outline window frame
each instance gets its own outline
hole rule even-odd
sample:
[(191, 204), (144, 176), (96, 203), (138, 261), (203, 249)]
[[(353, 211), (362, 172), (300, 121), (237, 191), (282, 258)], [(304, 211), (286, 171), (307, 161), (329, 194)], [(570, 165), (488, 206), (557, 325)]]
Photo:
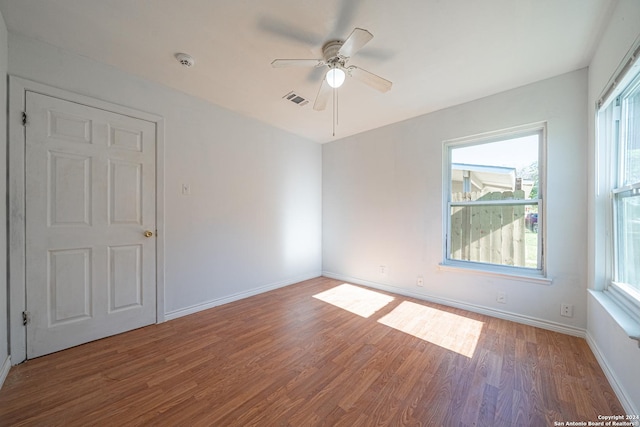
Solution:
[(618, 202), (627, 197), (640, 197), (636, 194), (629, 196), (629, 192), (637, 193), (640, 189), (640, 181), (631, 183), (624, 182), (623, 170), (624, 156), (623, 143), (621, 139), (623, 134), (622, 129), (624, 123), (622, 99), (631, 93), (640, 92), (640, 61), (630, 61), (616, 77), (617, 82), (601, 97), (596, 106), (596, 153), (604, 150), (602, 162), (596, 162), (605, 169), (597, 174), (598, 188), (604, 188), (609, 194), (609, 202), (606, 209), (606, 243), (609, 249), (609, 254), (605, 260), (605, 276), (604, 290), (622, 311), (632, 318), (636, 324), (640, 323), (640, 290), (628, 284), (618, 281), (618, 264), (620, 260), (618, 238)]
[[(546, 176), (547, 122), (538, 122), (505, 129), (453, 139), (443, 141), (443, 236), (441, 269), (448, 270), (464, 269), (478, 273), (509, 277), (542, 284), (551, 284), (551, 280), (547, 279), (546, 264), (546, 210), (544, 200), (546, 193)], [(537, 268), (505, 265), (454, 259), (450, 257), (449, 250), (451, 243), (450, 229), (451, 225), (451, 209), (452, 203), (456, 205), (481, 205), (487, 202), (452, 202), (451, 197), (452, 191), (452, 153), (453, 149), (501, 141), (539, 134), (538, 153), (538, 199), (506, 200), (502, 204), (538, 205), (538, 264)]]

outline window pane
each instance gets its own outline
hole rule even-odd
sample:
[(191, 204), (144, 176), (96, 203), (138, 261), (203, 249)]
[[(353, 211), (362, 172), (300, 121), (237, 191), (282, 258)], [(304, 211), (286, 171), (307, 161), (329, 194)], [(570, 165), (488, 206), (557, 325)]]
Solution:
[(624, 109), (625, 113), (624, 118), (625, 125), (624, 126), (621, 144), (622, 156), (622, 175), (622, 186), (640, 182), (640, 84), (629, 96), (624, 98)]
[(624, 283), (640, 290), (640, 194), (636, 191), (626, 196), (620, 195), (616, 195), (617, 227), (616, 231), (617, 249), (617, 274), (616, 281)]
[[(450, 246), (449, 255), (450, 259), (529, 268), (537, 269), (539, 265), (538, 258), (539, 237), (538, 230), (538, 204), (516, 205), (506, 204), (484, 205), (478, 206), (451, 206), (450, 217)], [(495, 199), (503, 193), (489, 193), (488, 197)]]
[[(538, 163), (542, 131), (465, 145), (451, 146), (450, 182), (449, 247), (447, 251), (448, 259), (536, 269), (542, 269), (542, 263), (539, 258), (541, 242), (538, 231), (543, 222), (537, 207), (540, 199)], [(510, 204), (510, 200), (530, 201), (530, 203)]]
[(538, 169), (539, 135), (535, 134), (527, 136), (514, 138), (493, 142), (481, 143), (470, 146), (456, 147), (451, 150), (452, 161), (451, 166), (451, 201), (464, 201), (477, 200), (492, 192), (508, 192), (523, 191), (515, 198), (538, 199)]

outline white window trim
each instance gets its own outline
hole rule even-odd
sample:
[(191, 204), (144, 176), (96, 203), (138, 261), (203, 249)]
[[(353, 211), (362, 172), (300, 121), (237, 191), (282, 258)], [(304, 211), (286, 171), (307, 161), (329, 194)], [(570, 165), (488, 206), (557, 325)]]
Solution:
[(440, 270), (446, 271), (467, 272), (477, 274), (506, 278), (538, 284), (550, 285), (553, 281), (547, 277), (546, 264), (546, 228), (543, 224), (538, 234), (541, 241), (538, 257), (542, 267), (537, 269), (522, 267), (500, 265), (469, 261), (453, 260), (448, 257), (450, 219), (449, 208), (451, 189), (451, 152), (452, 148), (488, 143), (537, 133), (541, 135), (539, 146), (538, 167), (538, 210), (541, 214), (540, 222), (546, 221), (546, 211), (544, 200), (546, 196), (547, 122), (538, 122), (510, 128), (443, 141), (442, 149), (443, 190), (442, 194), (443, 198), (442, 208), (443, 216), (442, 239), (442, 261), (439, 266)]
[(612, 317), (631, 339), (638, 341), (640, 348), (640, 292), (625, 285), (614, 281), (615, 267), (615, 261), (614, 257), (617, 250), (614, 240), (615, 226), (615, 217), (613, 193), (618, 181), (618, 172), (616, 163), (618, 155), (605, 147), (610, 143), (610, 129), (601, 129), (602, 121), (611, 120), (611, 117), (603, 117), (609, 106), (632, 82), (640, 72), (640, 37), (635, 42), (605, 87), (595, 106), (596, 115), (595, 119), (596, 153), (596, 198), (601, 197), (600, 191), (605, 189), (609, 194), (609, 200), (604, 213), (596, 222), (596, 230), (601, 227), (604, 229), (607, 249), (604, 254), (604, 284), (593, 284), (603, 290), (589, 289), (591, 294)]
[(460, 273), (469, 273), (479, 275), (483, 275), (529, 283), (544, 285), (552, 285), (553, 279), (542, 275), (538, 270), (531, 270), (530, 275), (525, 271), (513, 271), (518, 267), (502, 266), (498, 265), (481, 263), (469, 261), (448, 260), (447, 264), (443, 263), (438, 265), (439, 270)]
[(589, 292), (609, 314), (613, 319), (625, 332), (629, 338), (637, 341), (640, 349), (640, 322), (637, 315), (633, 313), (634, 308), (629, 308), (634, 306), (637, 314), (639, 306), (618, 290), (614, 284), (604, 291), (597, 291), (590, 289)]

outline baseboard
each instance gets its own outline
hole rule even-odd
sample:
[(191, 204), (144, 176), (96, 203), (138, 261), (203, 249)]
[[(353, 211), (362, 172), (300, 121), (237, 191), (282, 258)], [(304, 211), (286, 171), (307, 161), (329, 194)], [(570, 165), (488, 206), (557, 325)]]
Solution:
[(228, 296), (201, 303), (181, 309), (165, 313), (165, 321), (171, 320), (188, 315), (192, 314), (218, 306), (236, 301), (266, 292), (318, 277), (322, 275), (320, 271), (315, 272), (293, 278), (283, 281), (269, 284), (253, 289)]
[(565, 334), (584, 338), (586, 335), (586, 330), (565, 325), (558, 323), (519, 314), (508, 312), (455, 300), (420, 293), (412, 292), (406, 289), (378, 283), (325, 271), (321, 274), (326, 277), (361, 285), (397, 294), (427, 301), (494, 317)]
[(609, 366), (606, 359), (593, 338), (587, 330), (586, 336), (586, 340), (591, 350), (598, 362), (611, 386), (624, 409), (626, 414), (639, 414), (640, 408), (636, 408), (631, 399), (629, 399), (625, 389), (619, 384), (621, 384), (614, 372)]
[(0, 368), (0, 388), (1, 390), (2, 386), (8, 375), (9, 371), (11, 367), (11, 357), (9, 354)]

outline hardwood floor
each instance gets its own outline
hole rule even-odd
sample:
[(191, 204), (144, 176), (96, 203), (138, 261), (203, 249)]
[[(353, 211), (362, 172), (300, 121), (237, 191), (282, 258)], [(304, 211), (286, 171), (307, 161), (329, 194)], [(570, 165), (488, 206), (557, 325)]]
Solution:
[(598, 415), (625, 414), (584, 339), (565, 335), (426, 302), (349, 285), (326, 278), (318, 278), (167, 322), (97, 341), (26, 362), (12, 368), (0, 393), (0, 425), (83, 425), (303, 426), (312, 425), (341, 426), (553, 426), (555, 421), (596, 421)]

